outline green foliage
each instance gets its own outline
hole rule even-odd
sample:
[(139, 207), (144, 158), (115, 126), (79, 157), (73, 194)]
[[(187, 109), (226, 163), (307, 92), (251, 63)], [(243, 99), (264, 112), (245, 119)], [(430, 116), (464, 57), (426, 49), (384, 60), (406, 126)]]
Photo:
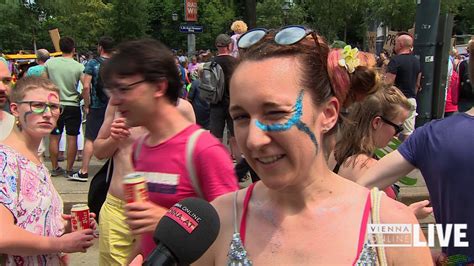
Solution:
[[(75, 39), (79, 51), (94, 49), (98, 39), (104, 35), (110, 35), (119, 41), (141, 38), (149, 36), (160, 40), (172, 48), (187, 50), (187, 35), (179, 32), (179, 25), (184, 23), (184, 0), (178, 0), (48, 0), (0, 0), (0, 11), (4, 19), (0, 25), (0, 49), (4, 52), (15, 52), (21, 49), (33, 50), (33, 42), (36, 41), (38, 48), (54, 49), (47, 30), (58, 28), (62, 36), (70, 36)], [(392, 30), (407, 30), (413, 26), (416, 12), (416, 0), (293, 0), (291, 7), (285, 16), (282, 8), (286, 0), (257, 0), (257, 27), (278, 28), (286, 24), (300, 24), (307, 25), (316, 30), (330, 41), (341, 40), (354, 45), (362, 42), (369, 25), (382, 22)], [(198, 24), (204, 26), (204, 33), (196, 33), (196, 49), (214, 49), (214, 38), (221, 33), (230, 33), (230, 26), (233, 21), (247, 16), (243, 8), (252, 0), (200, 0), (198, 4)], [(474, 33), (474, 0), (441, 0), (441, 11), (455, 14), (455, 33), (460, 34)], [(178, 21), (171, 20), (173, 12), (179, 15)]]
[(9, 19), (2, 19), (2, 23), (0, 23), (0, 40), (0, 51), (5, 53), (12, 52), (15, 50), (27, 50), (33, 48), (33, 26), (34, 15), (23, 5), (3, 3), (4, 4), (0, 4), (0, 13), (3, 17)]
[[(199, 24), (204, 25), (204, 33), (196, 35), (196, 45), (197, 49), (206, 49), (210, 48), (214, 49), (214, 43), (215, 39), (219, 34), (224, 33), (229, 33), (231, 24), (235, 19), (235, 13), (233, 7), (229, 1), (221, 0), (211, 0), (207, 1), (199, 1)], [(225, 2), (229, 2), (226, 6)]]
[(112, 24), (112, 36), (118, 41), (125, 41), (145, 37), (149, 30), (150, 15), (149, 14), (150, 2), (147, 0), (135, 0), (131, 2), (127, 0), (112, 0), (112, 12), (111, 16)]
[(78, 50), (95, 49), (98, 40), (101, 36), (110, 35), (112, 26), (110, 18), (112, 6), (104, 4), (101, 0), (83, 0), (79, 1), (71, 1), (64, 10), (58, 10), (57, 16), (53, 16), (44, 23), (44, 33), (47, 29), (58, 28), (61, 36), (68, 36), (74, 38)]
[(474, 1), (470, 0), (461, 0), (461, 2), (459, 5), (459, 9), (455, 21), (456, 26), (455, 27), (455, 32), (458, 34), (473, 34), (474, 36)]
[(295, 4), (289, 9), (286, 15), (284, 13), (282, 8), (284, 4), (285, 0), (265, 0), (257, 3), (257, 26), (266, 28), (270, 29), (274, 28), (278, 28), (286, 24), (288, 25), (295, 24), (305, 24), (305, 17), (306, 13), (301, 5)]

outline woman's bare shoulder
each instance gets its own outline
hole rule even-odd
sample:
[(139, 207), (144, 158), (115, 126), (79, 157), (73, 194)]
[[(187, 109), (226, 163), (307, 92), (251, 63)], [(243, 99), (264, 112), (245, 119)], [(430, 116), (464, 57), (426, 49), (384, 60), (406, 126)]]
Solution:
[[(419, 223), (418, 222), (412, 211), (402, 203), (394, 200), (382, 193), (380, 205), (380, 218), (381, 224), (397, 224), (411, 228)], [(387, 260), (389, 264), (396, 265), (403, 265), (407, 264), (414, 265), (431, 265), (432, 263), (430, 251), (428, 247), (406, 247), (402, 248), (398, 247), (391, 247), (389, 248), (385, 248)], [(423, 232), (420, 230), (418, 238), (422, 241), (424, 241)], [(412, 233), (416, 233), (414, 230)]]
[(359, 178), (362, 176), (364, 172), (376, 163), (376, 160), (371, 157), (364, 154), (357, 154), (359, 155), (354, 155), (346, 159), (344, 163), (342, 165), (339, 171), (339, 174), (344, 177), (355, 182)]

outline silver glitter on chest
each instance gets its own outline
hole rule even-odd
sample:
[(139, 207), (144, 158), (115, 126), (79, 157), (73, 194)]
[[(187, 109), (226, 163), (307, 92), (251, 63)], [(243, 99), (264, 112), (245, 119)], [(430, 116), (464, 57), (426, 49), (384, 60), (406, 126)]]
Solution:
[(355, 264), (355, 265), (360, 266), (366, 266), (378, 265), (377, 254), (375, 247), (371, 246), (369, 246), (370, 241), (366, 241), (360, 254), (359, 258)]
[(235, 232), (232, 237), (228, 254), (227, 256), (228, 258), (227, 266), (253, 266), (252, 262), (248, 259), (247, 255), (247, 251), (245, 249), (241, 240), (240, 235), (239, 233)]

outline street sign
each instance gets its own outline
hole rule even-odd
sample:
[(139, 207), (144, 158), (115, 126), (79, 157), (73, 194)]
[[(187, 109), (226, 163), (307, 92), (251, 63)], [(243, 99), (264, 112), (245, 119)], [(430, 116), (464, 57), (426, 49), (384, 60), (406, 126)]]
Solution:
[(180, 32), (185, 33), (202, 33), (203, 31), (203, 26), (201, 25), (180, 25), (179, 30)]

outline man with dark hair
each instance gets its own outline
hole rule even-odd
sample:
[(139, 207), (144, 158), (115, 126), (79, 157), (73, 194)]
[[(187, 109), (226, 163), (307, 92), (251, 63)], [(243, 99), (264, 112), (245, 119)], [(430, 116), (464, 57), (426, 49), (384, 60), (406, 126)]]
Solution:
[(114, 46), (114, 40), (110, 37), (105, 36), (105, 37), (100, 38), (97, 49), (100, 58), (89, 60), (85, 66), (83, 78), (82, 79), (83, 89), (82, 94), (84, 101), (85, 112), (87, 116), (85, 134), (85, 139), (82, 164), (81, 169), (77, 172), (68, 174), (68, 177), (73, 180), (87, 183), (88, 177), (89, 164), (93, 154), (93, 143), (96, 138), (104, 119), (104, 117), (108, 101), (108, 97), (105, 95), (103, 81), (100, 75), (100, 67), (112, 54)]
[(80, 94), (77, 90), (77, 86), (80, 81), (84, 66), (74, 60), (75, 47), (74, 40), (68, 37), (62, 37), (59, 42), (60, 48), (62, 52), (62, 57), (52, 58), (45, 63), (45, 69), (43, 76), (50, 79), (60, 90), (60, 102), (63, 109), (58, 121), (57, 126), (50, 135), (50, 142), (49, 149), (52, 166), (51, 175), (53, 176), (64, 175), (64, 170), (58, 164), (59, 140), (65, 126), (66, 129), (67, 139), (67, 165), (66, 170), (68, 173), (72, 172), (72, 168), (74, 163), (77, 151), (77, 137), (81, 124)]
[[(238, 187), (229, 154), (223, 145), (210, 134), (186, 119), (176, 106), (181, 82), (172, 52), (165, 46), (156, 40), (138, 40), (125, 43), (119, 46), (116, 53), (104, 63), (102, 71), (106, 90), (110, 97), (109, 104), (117, 107), (116, 117), (123, 121), (113, 121), (109, 138), (102, 140), (102, 152), (108, 150), (111, 155), (131, 134), (131, 127), (143, 127), (148, 132), (135, 142), (131, 156), (134, 169), (144, 175), (147, 181), (150, 201), (129, 203), (125, 207), (126, 222), (134, 235), (141, 235), (140, 252), (146, 257), (155, 246), (152, 235), (159, 221), (169, 208), (184, 198), (199, 196), (210, 201), (221, 195), (238, 189)], [(191, 139), (195, 140), (193, 151), (187, 152), (188, 145), (192, 144)]]
[(407, 33), (400, 33), (395, 40), (395, 47), (394, 49), (396, 54), (391, 59), (387, 67), (387, 71), (385, 79), (385, 82), (391, 85), (394, 85), (403, 92), (408, 99), (412, 106), (409, 116), (403, 124), (404, 131), (399, 135), (402, 140), (406, 139), (413, 131), (415, 126), (416, 110), (417, 104), (416, 99), (416, 95), (421, 88), (420, 81), (421, 83), (421, 71), (419, 59), (418, 59), (412, 54), (413, 44), (413, 38)]
[(218, 51), (218, 55), (213, 60), (222, 67), (224, 74), (225, 81), (223, 98), (221, 102), (214, 104), (210, 104), (210, 130), (212, 134), (222, 142), (225, 125), (227, 125), (227, 129), (230, 134), (229, 140), (232, 154), (235, 160), (240, 160), (240, 154), (234, 137), (233, 122), (229, 112), (229, 106), (230, 102), (229, 95), (229, 83), (237, 61), (231, 54), (232, 39), (226, 34), (220, 34), (216, 37), (215, 44)]

